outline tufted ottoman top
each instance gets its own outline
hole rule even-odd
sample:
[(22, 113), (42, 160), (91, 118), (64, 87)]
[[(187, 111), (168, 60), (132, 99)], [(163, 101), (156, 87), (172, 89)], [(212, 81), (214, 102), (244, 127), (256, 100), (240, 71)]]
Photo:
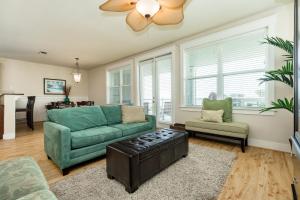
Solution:
[(158, 148), (164, 144), (171, 142), (175, 139), (180, 138), (180, 137), (184, 138), (188, 134), (186, 132), (170, 129), (161, 129), (161, 130), (154, 132), (145, 134), (135, 138), (122, 141), (112, 144), (109, 146), (113, 146), (119, 149), (121, 149), (131, 153), (144, 153)]

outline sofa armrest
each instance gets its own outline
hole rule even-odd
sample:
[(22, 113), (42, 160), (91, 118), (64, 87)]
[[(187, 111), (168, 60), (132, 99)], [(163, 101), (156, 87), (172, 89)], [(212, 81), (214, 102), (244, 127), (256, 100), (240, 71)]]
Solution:
[(155, 132), (156, 128), (156, 116), (152, 115), (146, 115), (146, 120), (151, 123), (152, 128)]
[(70, 129), (66, 127), (56, 123), (50, 122), (44, 122), (44, 147), (47, 154), (60, 168), (61, 169), (68, 167), (67, 164), (70, 159), (69, 154), (70, 156), (71, 146), (71, 133)]

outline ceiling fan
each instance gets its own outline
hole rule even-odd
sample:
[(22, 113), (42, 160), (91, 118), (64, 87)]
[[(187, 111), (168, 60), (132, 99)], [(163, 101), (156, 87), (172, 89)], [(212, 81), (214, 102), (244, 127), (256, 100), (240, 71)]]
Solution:
[(129, 26), (135, 31), (137, 32), (142, 30), (152, 23), (159, 25), (174, 25), (179, 23), (183, 20), (184, 16), (183, 11), (183, 6), (186, 0), (108, 0), (99, 7), (99, 8), (104, 11), (120, 12), (131, 11), (127, 16), (126, 21)]

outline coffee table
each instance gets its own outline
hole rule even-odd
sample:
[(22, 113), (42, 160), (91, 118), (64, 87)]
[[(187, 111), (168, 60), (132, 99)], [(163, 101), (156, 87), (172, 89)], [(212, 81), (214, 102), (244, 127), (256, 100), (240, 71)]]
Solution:
[(114, 143), (107, 146), (106, 162), (107, 164), (107, 176), (111, 179), (115, 179), (124, 185), (127, 192), (132, 193), (136, 191), (140, 185), (181, 158), (187, 156), (188, 152), (188, 133), (183, 131), (168, 129), (163, 129), (155, 132), (145, 134), (135, 138)]

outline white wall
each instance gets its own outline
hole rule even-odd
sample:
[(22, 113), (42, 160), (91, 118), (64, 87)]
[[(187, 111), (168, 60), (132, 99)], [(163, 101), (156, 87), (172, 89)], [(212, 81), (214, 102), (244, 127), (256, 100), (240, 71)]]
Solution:
[(88, 72), (89, 80), (89, 84), (88, 82), (89, 90), (88, 88), (89, 94), (89, 98), (94, 101), (98, 104), (106, 104), (106, 68), (104, 67), (99, 67), (94, 69), (93, 69)]
[[(74, 83), (72, 73), (74, 69), (65, 67), (41, 64), (10, 59), (0, 58), (0, 90), (4, 91), (10, 91), (16, 93), (24, 93), (24, 97), (20, 98), (17, 103), (17, 107), (25, 107), (27, 102), (27, 96), (36, 96), (36, 100), (34, 114), (34, 121), (42, 121), (45, 119), (46, 113), (45, 105), (52, 101), (56, 101), (65, 99), (63, 95), (58, 96), (48, 95), (44, 95), (43, 78), (47, 78), (62, 79), (66, 80), (67, 84), (72, 86), (71, 94), (70, 96), (73, 101), (88, 100), (88, 74), (86, 70), (82, 70), (82, 81), (79, 83)], [(24, 114), (19, 113), (17, 118), (23, 118)]]
[[(175, 49), (175, 65), (174, 63), (175, 71), (174, 91), (176, 91), (175, 98), (175, 122), (183, 123), (189, 119), (195, 118), (200, 116), (200, 112), (190, 111), (180, 108), (181, 102), (180, 81), (180, 54), (179, 45), (190, 40), (204, 36), (239, 25), (259, 19), (271, 15), (275, 17), (275, 35), (286, 39), (293, 40), (293, 5), (291, 4), (281, 8), (256, 15), (215, 29), (184, 39), (154, 50), (136, 55), (130, 57), (107, 65), (98, 67), (89, 71), (89, 98), (94, 100), (98, 104), (106, 104), (106, 70), (112, 66), (118, 63), (130, 60), (134, 63), (135, 58), (143, 55), (147, 53), (155, 52), (167, 47)], [(254, 112), (245, 114), (234, 114), (234, 120), (248, 123), (250, 127), (249, 141), (250, 145), (257, 146), (285, 151), (289, 151), (288, 138), (293, 134), (293, 127), (292, 114), (285, 111), (279, 111), (265, 115), (259, 115), (258, 112)], [(292, 90), (289, 88), (281, 84), (275, 84), (275, 98), (280, 98), (284, 96), (288, 97), (292, 96)], [(283, 52), (276, 50), (275, 55), (275, 67), (279, 68), (283, 60), (281, 56)], [(134, 91), (136, 91), (137, 85), (136, 73), (135, 73), (137, 65), (135, 66), (133, 83)], [(136, 101), (137, 94), (133, 93), (134, 99)]]

